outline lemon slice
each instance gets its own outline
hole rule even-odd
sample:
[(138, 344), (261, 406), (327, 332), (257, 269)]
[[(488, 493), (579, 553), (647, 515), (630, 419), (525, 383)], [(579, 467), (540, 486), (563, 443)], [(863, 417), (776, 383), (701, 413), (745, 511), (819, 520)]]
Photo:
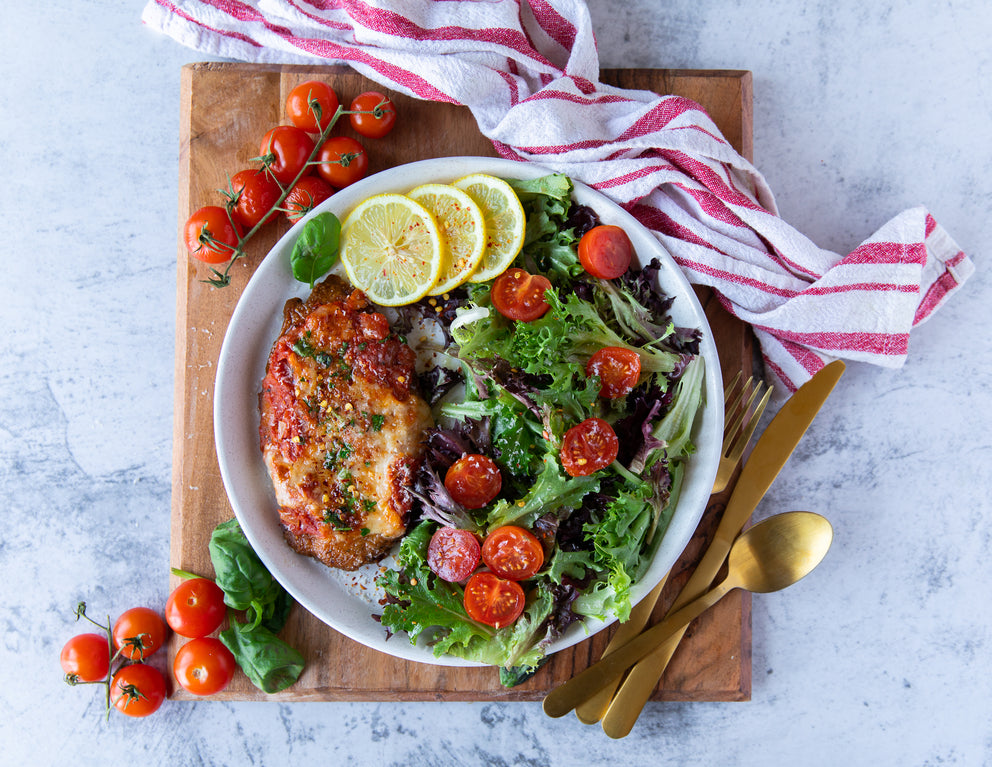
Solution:
[(522, 248), (526, 227), (524, 210), (516, 194), (506, 181), (487, 174), (472, 174), (456, 181), (453, 186), (466, 192), (481, 208), (485, 217), (487, 236), (486, 249), (480, 264), (470, 278), (470, 282), (482, 282), (498, 276), (510, 265)]
[(423, 205), (435, 218), (446, 242), (441, 271), (437, 284), (429, 291), (428, 295), (440, 295), (457, 287), (469, 279), (483, 258), (487, 239), (485, 218), (481, 209), (466, 192), (449, 185), (439, 184), (424, 184), (408, 192), (407, 196)]
[(349, 214), (342, 226), (340, 256), (349, 280), (375, 303), (386, 306), (397, 306), (415, 302), (427, 294), (438, 280), (442, 263), (442, 236), (435, 220), (428, 210), (410, 198), (397, 194), (382, 194), (366, 199)]

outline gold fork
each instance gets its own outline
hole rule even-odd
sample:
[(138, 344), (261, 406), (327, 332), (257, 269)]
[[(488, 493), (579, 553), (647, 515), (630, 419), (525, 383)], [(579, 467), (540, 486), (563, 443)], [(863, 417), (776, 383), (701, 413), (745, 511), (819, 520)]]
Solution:
[(743, 374), (739, 371), (731, 383), (725, 388), (725, 426), (721, 457), (712, 493), (718, 493), (725, 489), (740, 461), (772, 393), (771, 389), (766, 387), (766, 391), (756, 406), (754, 404), (764, 385), (760, 380), (756, 385), (753, 376), (741, 385)]
[[(740, 370), (733, 380), (725, 389), (725, 425), (721, 459), (713, 490), (714, 494), (722, 491), (727, 485), (757, 425), (770, 397), (772, 390), (768, 389), (755, 408), (751, 408), (762, 387), (761, 381), (755, 387), (753, 376), (742, 386), (738, 386), (743, 376)], [(648, 622), (667, 580), (668, 574), (637, 604), (633, 606), (628, 620), (620, 625), (604, 651), (604, 657), (637, 636)], [(601, 720), (609, 707), (614, 693), (619, 681), (607, 686), (575, 709), (577, 719), (586, 724), (593, 724)]]

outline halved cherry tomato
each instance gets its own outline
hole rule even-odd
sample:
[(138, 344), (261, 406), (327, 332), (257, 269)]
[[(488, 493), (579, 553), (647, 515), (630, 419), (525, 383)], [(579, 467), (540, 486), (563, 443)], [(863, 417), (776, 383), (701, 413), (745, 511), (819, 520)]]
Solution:
[(533, 275), (520, 268), (513, 267), (506, 270), (494, 281), (491, 291), (491, 297), (493, 304), (500, 313), (509, 319), (526, 322), (534, 321), (544, 315), (550, 307), (545, 298), (545, 292), (552, 287), (551, 282), (542, 275)]
[(216, 637), (201, 637), (190, 640), (177, 651), (173, 665), (175, 678), (183, 688), (195, 695), (211, 695), (221, 691), (229, 684), (237, 669), (237, 664), (232, 652)]
[(532, 577), (540, 570), (544, 560), (543, 548), (538, 538), (524, 528), (512, 525), (498, 527), (487, 535), (482, 546), (482, 558), (488, 568), (501, 577), (515, 581), (525, 580)]
[(572, 476), (587, 476), (609, 465), (616, 459), (619, 449), (619, 441), (612, 427), (605, 420), (593, 417), (585, 420), (565, 432), (560, 450), (560, 455), (565, 471)]
[(455, 501), (468, 509), (478, 509), (490, 503), (501, 491), (502, 481), (500, 469), (491, 458), (480, 454), (466, 454), (452, 464), (445, 474), (444, 485)]
[(461, 582), (470, 576), (475, 570), (480, 560), (480, 545), (474, 533), (468, 530), (446, 527), (442, 527), (434, 532), (428, 547), (427, 559), (429, 568), (443, 580), (450, 582)]
[(519, 583), (502, 579), (492, 572), (483, 571), (472, 576), (465, 587), (464, 606), (469, 616), (474, 620), (498, 628), (511, 624), (522, 614), (525, 604), (525, 595)]
[(110, 666), (110, 652), (108, 640), (105, 634), (85, 633), (72, 637), (64, 646), (60, 655), (61, 666), (67, 677), (71, 677), (73, 681), (88, 682), (102, 681), (106, 679)]
[(333, 195), (334, 189), (324, 179), (311, 175), (301, 177), (288, 193), (283, 205), (287, 217), (294, 223), (308, 213), (319, 204)]
[(282, 191), (272, 176), (262, 170), (246, 169), (235, 174), (231, 180), (231, 190), (235, 196), (235, 201), (232, 207), (232, 216), (241, 227), (248, 230), (258, 224), (277, 202)]
[(124, 657), (134, 660), (140, 660), (148, 657), (157, 651), (164, 643), (167, 633), (166, 623), (158, 613), (148, 607), (136, 607), (123, 612), (114, 625), (112, 634), (114, 643)]
[(610, 399), (616, 399), (629, 393), (637, 384), (639, 378), (641, 365), (640, 356), (633, 350), (621, 347), (603, 347), (593, 354), (586, 366), (586, 373), (588, 377), (598, 376), (601, 383), (600, 396)]
[(239, 225), (233, 221), (225, 208), (218, 206), (204, 206), (196, 211), (187, 221), (184, 228), (184, 240), (187, 248), (191, 255), (201, 261), (211, 264), (227, 262), (233, 257), (242, 233)]
[(365, 176), (368, 170), (368, 156), (362, 144), (353, 138), (342, 136), (335, 136), (327, 139), (321, 147), (316, 158), (318, 174), (334, 188), (341, 189), (359, 180)]
[(182, 582), (172, 591), (167, 600), (164, 613), (166, 621), (171, 629), (180, 635), (189, 638), (203, 637), (215, 631), (221, 624), (226, 614), (223, 591), (211, 580), (204, 578), (193, 578)]
[(165, 699), (167, 692), (166, 683), (162, 673), (152, 666), (142, 663), (137, 663), (124, 666), (113, 677), (110, 689), (110, 698), (113, 705), (124, 714), (134, 717), (145, 717), (157, 711)]
[(633, 260), (634, 251), (633, 246), (627, 234), (622, 228), (612, 225), (599, 225), (591, 229), (581, 237), (578, 247), (578, 254), (580, 262), (587, 272), (595, 277), (603, 279), (614, 279), (625, 273)]
[[(310, 133), (319, 133), (329, 125), (339, 105), (339, 100), (334, 90), (326, 83), (312, 80), (302, 83), (291, 90), (285, 106), (286, 115), (296, 127), (300, 128)], [(319, 124), (317, 117), (319, 112)]]
[(314, 141), (305, 130), (294, 126), (279, 125), (264, 134), (260, 147), (260, 156), (271, 174), (283, 187), (292, 183), (299, 173), (306, 168), (306, 164), (315, 147)]
[(364, 114), (350, 114), (350, 121), (354, 130), (361, 135), (370, 138), (381, 138), (388, 134), (394, 127), (396, 119), (396, 111), (392, 103), (384, 94), (374, 91), (366, 91), (351, 101), (350, 110), (354, 112), (364, 112)]

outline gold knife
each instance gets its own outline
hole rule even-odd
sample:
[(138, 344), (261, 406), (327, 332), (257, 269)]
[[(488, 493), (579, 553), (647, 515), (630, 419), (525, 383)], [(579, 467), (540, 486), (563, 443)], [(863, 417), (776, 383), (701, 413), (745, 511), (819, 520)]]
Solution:
[[(745, 464), (710, 545), (669, 612), (673, 612), (699, 596), (709, 588), (728, 554), (733, 542), (789, 457), (844, 371), (844, 363), (838, 360), (824, 367), (789, 399), (762, 434)], [(652, 673), (646, 673), (640, 665), (632, 671), (603, 719), (603, 729), (612, 737), (624, 737), (630, 730), (682, 637), (684, 629), (656, 648), (654, 644), (661, 636), (651, 636), (651, 629), (599, 661), (548, 694), (543, 703), (545, 713), (553, 717), (563, 716), (612, 681), (634, 663), (650, 655)], [(631, 701), (636, 688), (638, 699)]]

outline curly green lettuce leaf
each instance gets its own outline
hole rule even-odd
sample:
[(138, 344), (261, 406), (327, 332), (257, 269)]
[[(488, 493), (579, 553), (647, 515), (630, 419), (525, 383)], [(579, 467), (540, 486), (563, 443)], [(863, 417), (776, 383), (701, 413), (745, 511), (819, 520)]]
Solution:
[(383, 626), (393, 632), (405, 632), (414, 645), (422, 633), (431, 629), (430, 641), (435, 656), (457, 652), (459, 646), (467, 646), (475, 640), (488, 644), (497, 632), (469, 618), (463, 606), (463, 592), (460, 586), (438, 579), (427, 566), (427, 548), (435, 526), (432, 522), (421, 522), (403, 540), (396, 558), (400, 569), (384, 571), (376, 582), (386, 593), (390, 601), (384, 608), (380, 619)]

